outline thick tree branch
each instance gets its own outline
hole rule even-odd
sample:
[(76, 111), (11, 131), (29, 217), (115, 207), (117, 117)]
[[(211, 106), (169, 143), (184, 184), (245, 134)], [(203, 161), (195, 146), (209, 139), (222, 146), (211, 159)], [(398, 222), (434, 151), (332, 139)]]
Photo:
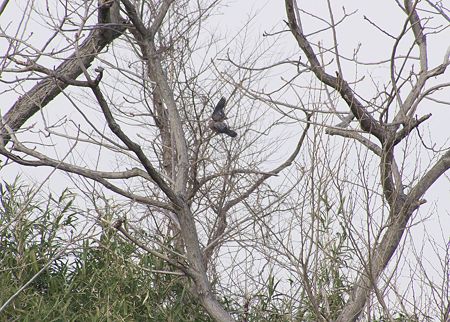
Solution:
[(411, 0), (404, 0), (405, 7), (409, 22), (413, 31), (415, 42), (419, 48), (420, 70), (418, 79), (411, 90), (403, 103), (400, 107), (399, 111), (393, 120), (394, 125), (401, 123), (406, 124), (408, 121), (406, 116), (407, 114), (411, 118), (415, 114), (414, 102), (419, 98), (420, 94), (423, 89), (428, 78), (428, 65), (427, 44), (425, 35), (423, 32), (423, 28), (416, 10), (417, 1), (413, 4)]
[(448, 150), (422, 177), (407, 195), (400, 195), (391, 209), (390, 214), (391, 222), (388, 226), (384, 235), (379, 244), (375, 245), (370, 253), (373, 254), (367, 270), (361, 274), (355, 285), (352, 296), (344, 307), (336, 322), (356, 321), (362, 310), (373, 287), (373, 283), (377, 280), (386, 267), (397, 248), (406, 229), (409, 220), (414, 211), (426, 201), (420, 199), (437, 179), (450, 169), (450, 150)]
[[(429, 75), (442, 73), (446, 66), (445, 61), (443, 65), (428, 73), (427, 50), (426, 40), (420, 20), (415, 7), (417, 2), (413, 4), (411, 0), (405, 0), (405, 9), (408, 16), (407, 24), (410, 23), (420, 55), (420, 69), (417, 82), (413, 86), (404, 102), (399, 104), (399, 111), (390, 125), (385, 125), (375, 120), (367, 110), (358, 100), (346, 82), (339, 73), (336, 78), (327, 74), (317, 58), (310, 44), (303, 33), (295, 7), (295, 0), (285, 0), (289, 27), (299, 46), (306, 55), (310, 65), (310, 69), (320, 81), (336, 90), (347, 103), (353, 114), (358, 120), (362, 130), (377, 137), (381, 143), (381, 148), (364, 138), (346, 134), (342, 131), (336, 131), (331, 133), (355, 138), (380, 157), (380, 167), (381, 181), (383, 193), (389, 205), (390, 211), (384, 234), (381, 239), (380, 243), (375, 244), (370, 251), (364, 271), (360, 272), (351, 297), (344, 306), (337, 320), (341, 322), (356, 321), (361, 313), (380, 276), (388, 264), (392, 256), (398, 247), (409, 220), (414, 211), (418, 209), (424, 201), (420, 199), (430, 186), (446, 171), (450, 168), (450, 152), (445, 153), (441, 158), (419, 181), (407, 194), (404, 193), (400, 175), (397, 168), (394, 156), (394, 146), (409, 135), (412, 130), (430, 117), (430, 114), (417, 119), (413, 118), (417, 104), (415, 104), (420, 96)], [(400, 131), (396, 131), (402, 123), (403, 127)]]
[(330, 135), (339, 135), (339, 136), (353, 139), (359, 142), (370, 150), (375, 154), (378, 156), (381, 156), (382, 152), (381, 148), (367, 138), (356, 132), (352, 130), (337, 128), (328, 128), (327, 130), (326, 128), (326, 133)]
[(26, 160), (6, 150), (5, 146), (0, 146), (0, 154), (1, 154), (19, 164), (34, 167), (39, 167), (43, 166), (50, 167), (70, 173), (76, 174), (88, 179), (91, 179), (101, 184), (108, 189), (129, 199), (134, 200), (140, 203), (169, 210), (173, 210), (172, 206), (166, 203), (150, 198), (144, 197), (122, 189), (108, 181), (108, 179), (118, 179), (140, 175), (142, 170), (136, 171), (139, 169), (117, 173), (97, 171), (92, 170), (64, 162), (59, 160), (55, 160), (39, 152), (35, 149), (29, 149), (22, 144), (13, 138), (14, 150), (21, 152), (38, 160)]
[(356, 97), (347, 82), (339, 75), (336, 77), (331, 76), (325, 72), (311, 46), (297, 23), (296, 14), (294, 8), (294, 0), (285, 0), (286, 9), (288, 20), (288, 25), (298, 44), (307, 57), (310, 64), (310, 69), (320, 81), (336, 90), (345, 101), (350, 108), (352, 112), (359, 122), (362, 129), (368, 133), (372, 134), (382, 142), (384, 141), (384, 129), (366, 110), (366, 109)]
[[(175, 178), (174, 193), (177, 199), (177, 204), (179, 207), (175, 210), (181, 227), (181, 233), (186, 249), (186, 256), (190, 266), (190, 274), (195, 286), (195, 293), (202, 305), (215, 320), (220, 321), (232, 321), (231, 317), (218, 302), (213, 292), (207, 276), (194, 219), (193, 215), (187, 201), (187, 184), (189, 164), (186, 138), (184, 134), (180, 115), (178, 111), (173, 93), (169, 85), (166, 74), (163, 69), (160, 55), (155, 46), (154, 39), (149, 37), (149, 31), (144, 26), (134, 7), (129, 0), (121, 0), (124, 4), (128, 16), (132, 22), (136, 29), (129, 29), (140, 46), (142, 56), (147, 64), (147, 75), (153, 83), (158, 94), (161, 99), (167, 108), (170, 127), (170, 133), (175, 143), (176, 162), (175, 173), (172, 174)], [(160, 7), (160, 11), (158, 15), (161, 19), (156, 19), (150, 29), (154, 34), (158, 31), (160, 23), (169, 8), (171, 2), (169, 1)]]
[(361, 274), (355, 285), (352, 296), (345, 306), (343, 310), (336, 321), (340, 322), (355, 321), (363, 309), (375, 282), (384, 270), (399, 244), (411, 216), (418, 207), (425, 202), (422, 197), (435, 181), (450, 169), (450, 150), (448, 150), (422, 177), (407, 195), (398, 195), (391, 208), (390, 215), (391, 222), (387, 228), (385, 233), (379, 244), (374, 246), (373, 250), (371, 251), (372, 257), (367, 270)]
[[(168, 112), (170, 127), (170, 131), (175, 143), (177, 159), (177, 172), (175, 176), (175, 185), (174, 190), (177, 195), (186, 200), (187, 196), (186, 184), (188, 176), (188, 170), (189, 166), (187, 145), (180, 116), (178, 111), (173, 93), (170, 87), (161, 63), (160, 56), (155, 46), (153, 38), (149, 38), (149, 32), (145, 27), (132, 3), (128, 0), (121, 0), (124, 4), (128, 16), (132, 22), (136, 29), (131, 31), (138, 42), (143, 56), (147, 63), (148, 72), (147, 73), (149, 77), (155, 85), (155, 89), (166, 106)], [(167, 3), (161, 6), (158, 16), (163, 18), (169, 8), (171, 1), (167, 1)], [(152, 32), (156, 32), (160, 26), (161, 20), (155, 20), (150, 28)]]
[(91, 88), (101, 108), (109, 127), (114, 134), (132, 151), (133, 151), (149, 175), (153, 180), (173, 203), (175, 207), (182, 207), (182, 202), (179, 198), (168, 185), (153, 166), (150, 161), (146, 156), (139, 145), (132, 140), (122, 131), (120, 127), (116, 122), (102, 93), (99, 87), (97, 82), (92, 84)]
[(153, 40), (163, 21), (171, 5), (174, 1), (175, 0), (164, 0), (161, 5), (161, 7), (158, 13), (155, 18), (149, 31), (149, 38)]
[[(98, 9), (99, 23), (93, 29), (78, 49), (61, 64), (55, 69), (54, 73), (61, 76), (64, 79), (70, 79), (74, 80), (84, 72), (81, 66), (88, 68), (100, 52), (105, 47), (119, 37), (126, 29), (119, 15), (119, 6), (118, 1), (102, 1)], [(1, 131), (3, 144), (7, 143), (9, 139), (4, 127), (6, 125), (15, 132), (30, 118), (38, 111), (43, 108), (66, 88), (69, 84), (65, 81), (46, 78), (38, 83), (20, 98), (16, 102), (3, 117)]]
[(431, 117), (431, 114), (427, 114), (418, 119), (414, 119), (405, 125), (406, 126), (396, 133), (394, 141), (394, 145), (398, 144), (402, 140), (408, 136), (414, 128), (417, 128), (420, 124), (424, 122)]

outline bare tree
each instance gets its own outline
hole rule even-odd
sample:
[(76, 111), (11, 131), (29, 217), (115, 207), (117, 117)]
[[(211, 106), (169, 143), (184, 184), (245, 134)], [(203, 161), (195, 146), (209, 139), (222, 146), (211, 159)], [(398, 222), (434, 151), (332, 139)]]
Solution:
[[(420, 127), (432, 120), (432, 115), (425, 107), (428, 101), (449, 106), (448, 98), (443, 100), (433, 96), (439, 91), (448, 91), (449, 84), (443, 76), (449, 64), (450, 50), (448, 43), (440, 47), (443, 60), (431, 67), (429, 62), (430, 48), (427, 41), (428, 37), (436, 37), (442, 42), (450, 20), (445, 12), (449, 10), (440, 4), (407, 0), (395, 3), (404, 15), (396, 37), (369, 16), (364, 16), (366, 23), (393, 43), (390, 48), (381, 43), (389, 54), (381, 61), (366, 63), (360, 61), (357, 47), (350, 57), (342, 53), (347, 51), (340, 41), (339, 27), (354, 15), (357, 11), (335, 11), (331, 1), (322, 2), (328, 13), (319, 15), (295, 0), (285, 0), (287, 30), (294, 38), (299, 52), (266, 65), (248, 63), (228, 58), (229, 63), (240, 69), (253, 71), (255, 79), (261, 73), (276, 73), (285, 67), (285, 76), (278, 87), (274, 84), (269, 88), (243, 87), (242, 91), (249, 97), (270, 104), (279, 112), (283, 112), (297, 120), (295, 110), (313, 113), (312, 122), (323, 128), (329, 136), (339, 136), (351, 141), (344, 142), (324, 137), (319, 130), (311, 144), (311, 152), (304, 164), (310, 163), (309, 181), (306, 177), (299, 182), (305, 186), (290, 194), (303, 197), (307, 202), (291, 201), (292, 208), (304, 214), (298, 218), (292, 217), (288, 228), (289, 234), (279, 237), (283, 231), (271, 228), (272, 241), (276, 246), (262, 247), (261, 251), (272, 257), (276, 257), (279, 265), (295, 276), (305, 292), (315, 319), (343, 321), (355, 321), (367, 307), (367, 320), (380, 308), (386, 319), (393, 319), (395, 310), (389, 307), (387, 294), (392, 290), (401, 307), (398, 311), (408, 315), (408, 310), (414, 311), (415, 319), (428, 315), (415, 305), (408, 309), (394, 275), (402, 260), (397, 257), (389, 268), (389, 263), (396, 251), (400, 257), (405, 246), (404, 241), (411, 228), (413, 216), (426, 201), (423, 197), (430, 188), (450, 168), (450, 152), (447, 141), (440, 147), (430, 148), (425, 141)], [(347, 76), (368, 66), (387, 66), (388, 73), (384, 84), (374, 81), (368, 82), (365, 74), (355, 78)], [(428, 280), (429, 292), (440, 298), (434, 309), (439, 311), (443, 320), (448, 319), (448, 303), (445, 290)], [(427, 152), (433, 154), (427, 167), (418, 166)], [(444, 261), (440, 279), (444, 282), (448, 280)], [(336, 156), (331, 142), (337, 142), (342, 149)], [(279, 42), (281, 32), (266, 33)], [(307, 88), (318, 101), (306, 98), (304, 93)], [(294, 95), (299, 99), (292, 104), (286, 98)], [(311, 21), (323, 26), (313, 30)], [(295, 230), (300, 234), (297, 238), (291, 236)], [(337, 109), (346, 103), (347, 110)], [(328, 275), (326, 284), (322, 278), (323, 274)], [(374, 163), (376, 158), (378, 165), (377, 175)], [(378, 303), (372, 305), (372, 294)], [(228, 82), (237, 84), (231, 77)], [(329, 285), (337, 281), (340, 285)], [(306, 211), (313, 213), (309, 218)], [(346, 164), (352, 169), (348, 172)], [(291, 70), (284, 66), (293, 66)]]
[[(357, 48), (351, 58), (346, 56), (339, 41), (339, 27), (356, 12), (334, 12), (331, 0), (324, 1), (329, 14), (318, 16), (293, 0), (285, 0), (286, 18), (282, 32), (266, 32), (254, 47), (245, 39), (230, 46), (213, 37), (204, 36), (205, 24), (218, 7), (220, 1), (171, 1), (91, 0), (60, 3), (51, 9), (31, 2), (23, 8), (26, 19), (15, 27), (2, 26), (2, 38), (9, 46), (2, 58), (2, 82), (8, 86), (1, 94), (13, 96), (13, 104), (2, 117), (2, 143), (0, 153), (10, 162), (30, 167), (50, 167), (69, 175), (91, 206), (87, 219), (116, 229), (128, 241), (166, 261), (173, 271), (186, 277), (186, 284), (211, 317), (218, 321), (232, 321), (232, 315), (220, 302), (223, 297), (232, 296), (240, 302), (234, 316), (247, 319), (256, 307), (258, 319), (353, 321), (367, 314), (368, 319), (378, 314), (393, 320), (392, 306), (407, 315), (410, 309), (396, 280), (399, 266), (414, 217), (425, 202), (423, 196), (450, 167), (450, 153), (447, 145), (429, 148), (420, 129), (434, 118), (420, 107), (427, 101), (449, 105), (434, 94), (449, 89), (444, 77), (449, 61), (450, 49), (442, 48), (443, 62), (429, 67), (427, 36), (442, 37), (449, 20), (442, 5), (415, 1), (396, 2), (403, 14), (398, 35), (394, 36), (366, 16), (365, 22), (393, 41), (387, 59), (370, 64), (389, 68), (385, 83), (368, 82), (362, 78), (348, 76), (360, 67), (372, 66), (359, 61)], [(227, 97), (227, 123), (238, 135), (225, 136), (208, 129), (208, 121), (221, 96)], [(441, 309), (443, 320), (449, 318), (444, 289), (432, 279), (423, 278)], [(268, 50), (295, 40), (293, 54), (277, 60)], [(30, 34), (35, 18), (44, 23), (40, 27), (47, 38), (41, 40)], [(433, 154), (427, 166), (416, 165), (424, 151)], [(306, 22), (312, 19), (327, 25), (314, 31)], [(110, 220), (110, 208), (120, 209), (124, 216)], [(426, 316), (416, 304), (415, 317)], [(6, 12), (11, 4), (4, 1), (0, 12)]]
[[(348, 106), (352, 116), (356, 121), (363, 134), (342, 130), (329, 130), (330, 134), (339, 135), (356, 139), (379, 157), (380, 185), (389, 213), (381, 227), (377, 240), (370, 248), (364, 259), (364, 268), (359, 274), (354, 284), (351, 296), (336, 320), (341, 321), (352, 321), (357, 319), (364, 307), (372, 290), (377, 291), (377, 281), (398, 248), (411, 216), (425, 201), (422, 197), (432, 184), (450, 168), (450, 152), (448, 148), (438, 154), (435, 162), (412, 182), (402, 173), (395, 156), (395, 150), (411, 135), (412, 131), (430, 118), (432, 114), (419, 115), (419, 104), (429, 95), (438, 89), (448, 87), (448, 83), (444, 82), (432, 86), (427, 84), (432, 78), (443, 74), (449, 64), (450, 54), (448, 46), (443, 63), (432, 68), (428, 67), (427, 31), (418, 13), (418, 1), (405, 0), (402, 9), (405, 14), (403, 31), (395, 39), (390, 62), (391, 81), (387, 87), (387, 92), (381, 100), (377, 101), (377, 110), (373, 112), (369, 105), (363, 102), (343, 77), (337, 39), (334, 48), (337, 70), (335, 76), (329, 75), (302, 31), (300, 11), (296, 10), (294, 1), (286, 0), (286, 9), (289, 28), (296, 40), (299, 47), (307, 57), (309, 68), (321, 82), (339, 93)], [(416, 64), (412, 64), (410, 71), (402, 68), (402, 59), (398, 58), (396, 47), (409, 31), (414, 34), (413, 46), (417, 46), (419, 56), (418, 71), (413, 70)], [(331, 30), (336, 33), (333, 14), (330, 14)], [(411, 51), (404, 58), (408, 61), (411, 56)], [(410, 186), (407, 191), (404, 186)], [(363, 137), (366, 133), (370, 137)]]
[[(247, 134), (253, 121), (235, 115), (245, 112), (245, 107), (232, 108), (240, 99), (233, 87), (224, 88), (216, 79), (212, 79), (214, 68), (211, 62), (196, 62), (194, 56), (202, 47), (200, 36), (202, 23), (218, 2), (164, 1), (144, 1), (139, 3), (123, 0), (119, 1), (102, 1), (68, 2), (51, 9), (29, 3), (25, 10), (29, 18), (40, 15), (53, 32), (46, 40), (7, 35), (25, 33), (31, 28), (30, 18), (13, 32), (3, 30), (3, 36), (10, 46), (3, 58), (4, 83), (10, 84), (10, 91), (22, 92), (2, 119), (2, 144), (0, 152), (9, 161), (32, 167), (50, 167), (68, 173), (92, 204), (102, 224), (107, 220), (108, 196), (111, 192), (129, 203), (133, 211), (109, 224), (131, 242), (165, 260), (175, 271), (185, 273), (192, 293), (216, 321), (232, 321), (231, 315), (220, 305), (207, 273), (207, 267), (213, 255), (237, 227), (228, 228), (227, 218), (231, 209), (242, 203), (269, 179), (289, 167), (298, 154), (306, 136), (307, 126), (287, 158), (267, 172), (258, 169), (263, 160), (254, 154), (245, 155), (244, 151), (253, 150), (271, 124), (261, 133)], [(230, 121), (239, 127), (239, 139), (225, 138), (208, 130), (207, 124), (214, 107), (222, 94), (227, 96)], [(59, 105), (64, 111), (56, 119), (50, 110)], [(207, 39), (205, 56), (213, 47), (215, 39)], [(62, 103), (52, 105), (48, 103), (59, 97)], [(37, 123), (26, 125), (31, 118), (40, 119)], [(104, 192), (96, 183), (101, 184), (108, 192)], [(144, 235), (140, 234), (144, 227), (148, 228)]]

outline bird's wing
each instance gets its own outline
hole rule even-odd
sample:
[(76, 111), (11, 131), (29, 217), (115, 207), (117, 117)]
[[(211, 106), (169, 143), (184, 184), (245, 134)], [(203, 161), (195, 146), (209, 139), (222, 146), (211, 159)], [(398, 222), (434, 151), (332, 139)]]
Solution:
[(211, 117), (214, 121), (219, 122), (220, 122), (226, 119), (226, 116), (224, 112), (224, 108), (226, 104), (226, 100), (225, 97), (222, 97), (217, 104), (213, 112)]

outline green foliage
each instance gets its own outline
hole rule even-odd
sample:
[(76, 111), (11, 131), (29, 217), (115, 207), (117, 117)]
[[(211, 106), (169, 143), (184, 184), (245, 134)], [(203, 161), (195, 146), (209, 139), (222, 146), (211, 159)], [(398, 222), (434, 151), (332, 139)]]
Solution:
[(249, 308), (246, 321), (271, 321), (278, 322), (291, 321), (288, 314), (285, 313), (290, 311), (287, 306), (289, 302), (286, 299), (285, 295), (277, 290), (280, 281), (276, 281), (275, 275), (270, 274), (266, 283), (268, 287), (254, 297), (254, 302)]
[[(102, 233), (97, 237), (78, 238), (76, 234), (82, 228), (83, 212), (76, 209), (73, 204), (74, 196), (67, 190), (57, 197), (52, 195), (42, 198), (16, 180), (13, 184), (0, 184), (0, 274), (0, 307), (10, 299), (20, 288), (29, 283), (0, 313), (0, 321), (204, 321), (212, 321), (188, 290), (190, 284), (186, 277), (160, 272), (171, 272), (171, 266), (151, 254), (144, 254), (135, 246), (121, 238), (114, 229), (105, 226), (96, 228)], [(311, 303), (302, 296), (293, 298), (281, 292), (280, 280), (271, 273), (265, 287), (255, 294), (249, 294), (244, 298), (234, 295), (222, 294), (221, 304), (238, 320), (250, 322), (267, 321), (281, 322), (290, 321), (315, 321), (317, 317)], [(338, 312), (343, 304), (343, 298), (346, 293), (346, 282), (335, 263), (346, 251), (346, 235), (338, 234), (328, 246), (331, 257), (323, 262), (316, 286), (323, 290), (318, 301), (327, 305), (320, 307), (321, 313)], [(292, 281), (291, 288), (298, 288)]]
[[(0, 305), (2, 305), (27, 282), (34, 277), (32, 282), (13, 299), (0, 315), (0, 320), (17, 321), (211, 321), (208, 316), (187, 291), (185, 277), (152, 272), (156, 270), (171, 270), (163, 262), (154, 256), (137, 254), (135, 247), (122, 240), (112, 231), (104, 230), (99, 239), (85, 239), (79, 247), (67, 248), (67, 240), (76, 228), (82, 214), (73, 209), (73, 196), (66, 190), (57, 198), (50, 196), (44, 201), (36, 201), (31, 190), (16, 182), (12, 184), (3, 184), (0, 188), (0, 247), (2, 251), (0, 255)], [(64, 252), (62, 256), (55, 256), (63, 249), (72, 249)], [(50, 264), (40, 274), (36, 275), (46, 264)]]
[(255, 322), (263, 321), (282, 322), (293, 321), (292, 316), (292, 299), (278, 290), (280, 281), (276, 279), (275, 275), (270, 274), (266, 282), (267, 287), (254, 294), (247, 294), (244, 298), (235, 296), (225, 296), (221, 302), (225, 309), (233, 315), (236, 321)]

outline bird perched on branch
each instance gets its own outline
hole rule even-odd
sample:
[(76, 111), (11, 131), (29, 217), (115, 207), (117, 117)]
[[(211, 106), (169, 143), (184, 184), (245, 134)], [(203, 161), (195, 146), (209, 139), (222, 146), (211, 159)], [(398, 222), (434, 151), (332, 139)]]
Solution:
[(231, 137), (236, 137), (237, 133), (229, 128), (229, 126), (223, 121), (227, 118), (224, 111), (224, 108), (226, 104), (226, 100), (223, 96), (217, 104), (212, 114), (208, 124), (210, 129), (217, 133), (224, 134), (226, 134)]

